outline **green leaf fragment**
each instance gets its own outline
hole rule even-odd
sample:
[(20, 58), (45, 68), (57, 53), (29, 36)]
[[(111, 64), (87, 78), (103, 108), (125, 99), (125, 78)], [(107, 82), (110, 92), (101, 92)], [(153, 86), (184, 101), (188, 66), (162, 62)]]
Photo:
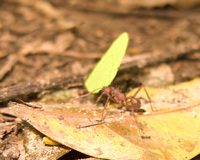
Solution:
[(97, 64), (88, 77), (85, 82), (85, 86), (90, 93), (97, 93), (103, 88), (109, 86), (115, 77), (117, 73), (119, 67), (126, 51), (128, 44), (128, 42), (129, 38), (127, 33), (125, 32), (124, 32), (115, 40), (107, 51)]

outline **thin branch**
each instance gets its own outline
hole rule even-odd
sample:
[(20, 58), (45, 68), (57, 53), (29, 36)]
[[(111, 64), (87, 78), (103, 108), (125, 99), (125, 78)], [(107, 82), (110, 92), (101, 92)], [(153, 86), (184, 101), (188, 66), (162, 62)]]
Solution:
[(8, 87), (0, 90), (0, 103), (8, 101), (18, 97), (27, 96), (33, 94), (39, 93), (45, 90), (58, 89), (62, 88), (66, 88), (78, 86), (82, 86), (83, 84), (84, 77), (81, 75), (74, 75), (76, 76), (65, 77), (61, 77), (43, 81), (33, 82), (24, 83), (13, 86)]

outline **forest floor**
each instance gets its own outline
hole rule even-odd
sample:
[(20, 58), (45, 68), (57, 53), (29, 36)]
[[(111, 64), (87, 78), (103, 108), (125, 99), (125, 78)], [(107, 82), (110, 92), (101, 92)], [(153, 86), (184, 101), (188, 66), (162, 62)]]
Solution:
[[(115, 85), (122, 85), (125, 90), (130, 87), (136, 87), (135, 79), (150, 72), (153, 67), (165, 65), (170, 69), (170, 73), (160, 70), (160, 76), (168, 76), (163, 74), (170, 74), (173, 78), (170, 79), (170, 83), (174, 84), (193, 79), (200, 76), (200, 12), (199, 8), (183, 10), (179, 10), (174, 8), (148, 9), (140, 9), (134, 10), (114, 4), (109, 4), (99, 1), (98, 5), (92, 2), (79, 1), (78, 3), (71, 1), (54, 0), (36, 2), (21, 0), (4, 0), (0, 2), (0, 93), (3, 94), (3, 89), (20, 84), (31, 83), (38, 81), (44, 81), (60, 77), (72, 77), (75, 75), (82, 75), (86, 77), (94, 66), (114, 40), (123, 32), (128, 32), (130, 39), (127, 52), (114, 82)], [(16, 135), (14, 131), (16, 117), (13, 116), (7, 105), (8, 100), (14, 100), (17, 96), (7, 99), (1, 99), (0, 108), (0, 150), (1, 158), (14, 159), (18, 159), (22, 148), (22, 136), (21, 134)], [(157, 82), (154, 81), (143, 84), (148, 85)], [(29, 98), (35, 99), (35, 96)]]

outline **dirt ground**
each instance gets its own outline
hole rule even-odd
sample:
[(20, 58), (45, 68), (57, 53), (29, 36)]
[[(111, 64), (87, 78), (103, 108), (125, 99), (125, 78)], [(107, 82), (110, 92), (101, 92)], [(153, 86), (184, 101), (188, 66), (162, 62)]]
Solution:
[[(117, 76), (113, 84), (123, 86), (124, 90), (135, 86), (135, 81), (136, 77), (142, 77), (151, 72), (152, 68), (165, 65), (169, 68), (173, 78), (169, 81), (172, 85), (185, 81), (193, 79), (200, 76), (200, 7), (197, 6), (185, 9), (181, 9), (175, 6), (168, 5), (164, 5), (160, 7), (134, 9), (127, 5), (123, 5), (114, 1), (87, 1), (59, 0), (55, 1), (51, 0), (46, 1), (8, 0), (2, 0), (0, 3), (0, 94), (3, 95), (6, 88), (15, 85), (47, 80), (60, 77), (72, 77), (75, 75), (87, 76), (96, 63), (113, 41), (116, 38), (123, 32), (128, 32), (130, 39), (128, 49)], [(15, 135), (15, 122), (16, 118), (9, 110), (7, 106), (8, 100), (14, 100), (18, 95), (8, 99), (0, 97), (0, 159), (18, 159), (23, 149), (22, 144), (22, 133)], [(160, 71), (160, 76), (168, 77), (169, 72)], [(155, 81), (151, 82), (147, 81), (145, 85), (152, 85), (156, 86)], [(29, 98), (36, 100), (28, 95), (23, 95), (25, 100)], [(88, 156), (82, 155), (78, 155), (83, 158)], [(41, 89), (39, 93), (45, 91)], [(76, 157), (70, 159), (77, 159)]]

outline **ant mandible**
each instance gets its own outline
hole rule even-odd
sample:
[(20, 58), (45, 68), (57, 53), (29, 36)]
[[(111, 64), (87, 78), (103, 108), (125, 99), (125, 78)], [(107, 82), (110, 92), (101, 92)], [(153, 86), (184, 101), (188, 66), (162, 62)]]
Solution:
[[(96, 102), (100, 101), (100, 100), (104, 94), (105, 95), (107, 96), (106, 104), (105, 102), (104, 108), (102, 114), (102, 120), (106, 119), (104, 113), (107, 107), (109, 100), (111, 100), (115, 103), (119, 104), (123, 104), (126, 108), (128, 110), (132, 111), (132, 113), (136, 121), (137, 126), (139, 126), (139, 124), (136, 118), (135, 112), (136, 112), (140, 109), (141, 105), (140, 99), (138, 98), (136, 98), (136, 96), (143, 87), (145, 91), (150, 103), (151, 107), (152, 111), (153, 110), (150, 97), (149, 96), (144, 86), (141, 85), (138, 89), (133, 96), (126, 97), (126, 94), (121, 92), (119, 89), (111, 86), (107, 87), (105, 87), (101, 90), (101, 94), (100, 95), (97, 99)], [(130, 103), (131, 105), (131, 106), (127, 104)]]

